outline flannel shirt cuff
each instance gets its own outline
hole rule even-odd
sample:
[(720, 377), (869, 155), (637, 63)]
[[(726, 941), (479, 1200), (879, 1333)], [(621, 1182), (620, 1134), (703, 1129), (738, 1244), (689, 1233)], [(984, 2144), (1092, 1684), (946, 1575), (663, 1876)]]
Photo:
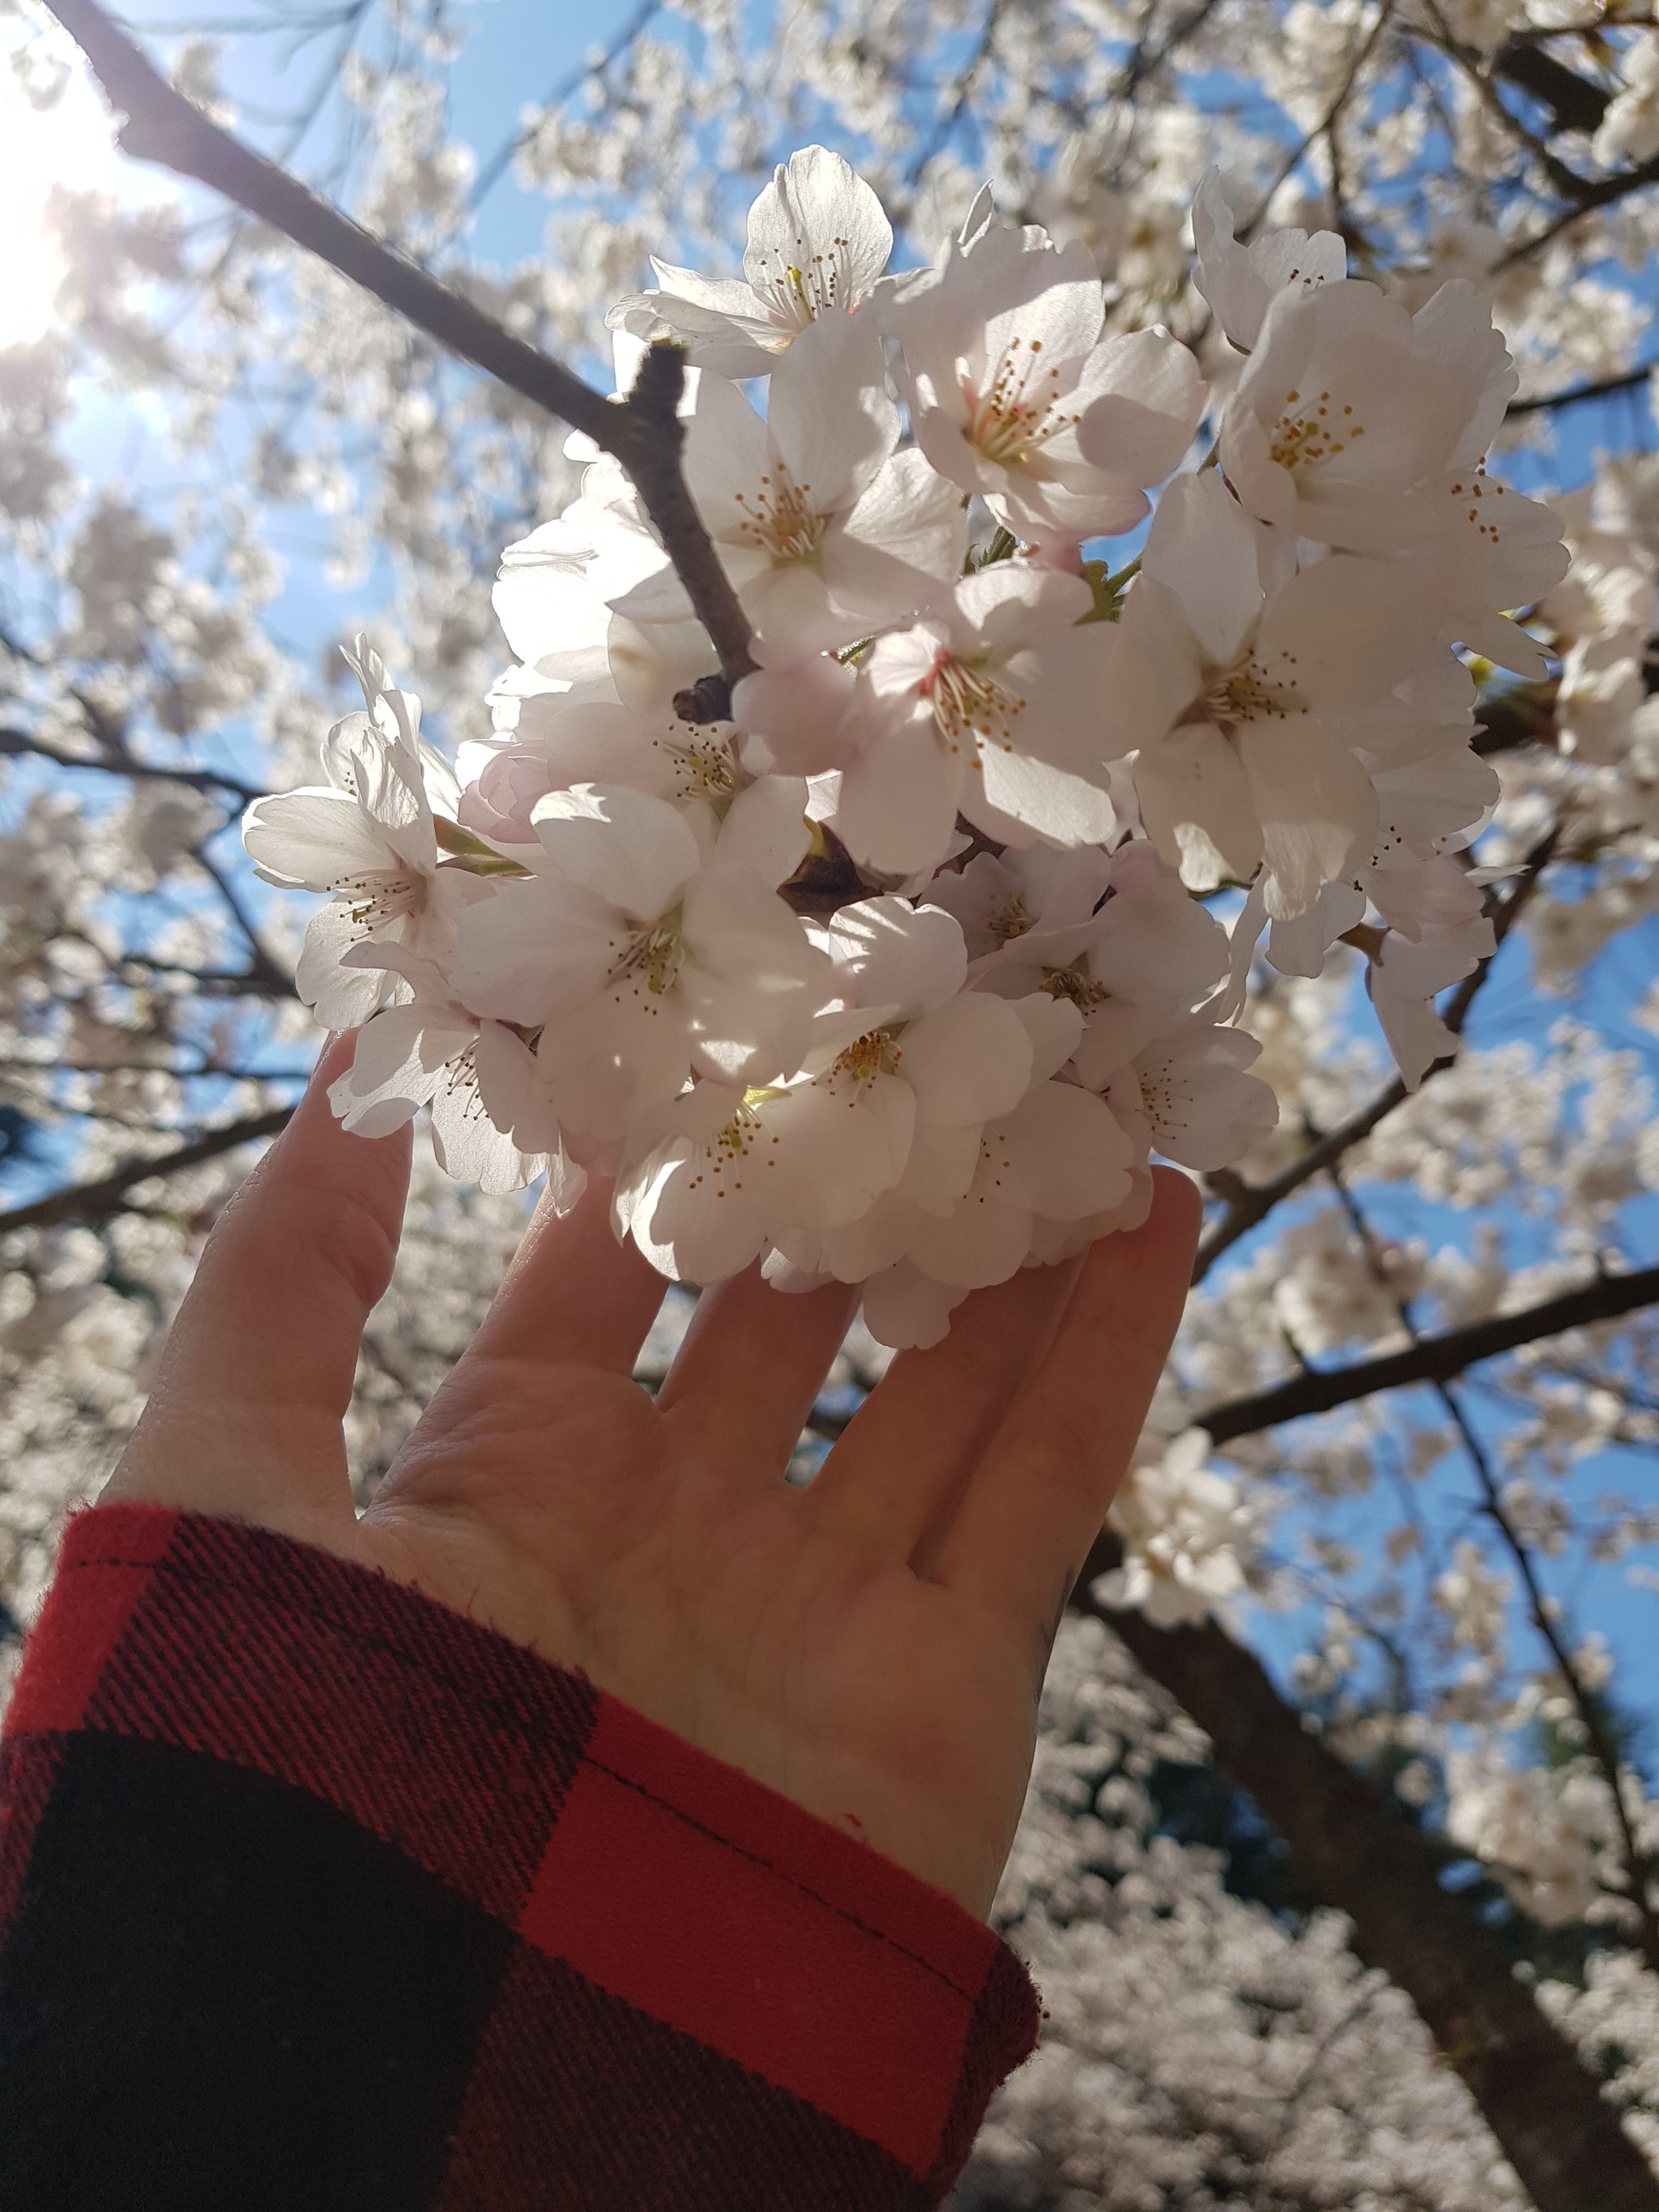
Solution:
[(368, 2212), (546, 2212), (550, 2206), (677, 2212), (910, 2212), (938, 2203), (963, 2161), (992, 2090), (1034, 2045), (1038, 2007), (1023, 1968), (988, 1928), (896, 1864), (562, 1668), (388, 1577), (268, 1531), (160, 1508), (110, 1505), (76, 1515), (18, 1681), (0, 1749), (0, 2200), (21, 2212), (119, 2200), (124, 2208), (333, 2206)]

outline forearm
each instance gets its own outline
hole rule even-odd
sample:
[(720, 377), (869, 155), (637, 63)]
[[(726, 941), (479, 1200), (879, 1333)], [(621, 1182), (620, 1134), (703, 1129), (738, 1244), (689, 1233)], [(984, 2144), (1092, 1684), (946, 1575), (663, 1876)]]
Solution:
[(204, 1517), (115, 1506), (79, 1516), (20, 1680), (0, 1753), (0, 2200), (13, 2212), (93, 2205), (468, 2212), (564, 2203), (623, 2208), (921, 2208), (950, 2187), (993, 2088), (1035, 2039), (1036, 2000), (1012, 1954), (944, 1894), (564, 1671), (394, 1582), (283, 1538)]

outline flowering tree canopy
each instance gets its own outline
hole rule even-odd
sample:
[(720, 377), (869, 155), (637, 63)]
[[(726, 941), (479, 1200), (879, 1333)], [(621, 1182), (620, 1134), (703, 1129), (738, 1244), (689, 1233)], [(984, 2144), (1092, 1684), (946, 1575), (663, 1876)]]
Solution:
[[(1659, 32), (1644, 9), (1587, 0), (989, 0), (648, 1), (489, 149), (456, 136), (447, 104), (471, 20), (447, 0), (362, 0), (302, 25), (325, 66), (291, 114), (258, 100), (259, 11), (223, 49), (168, 21), (161, 76), (89, 0), (3, 0), (7, 113), (97, 151), (60, 165), (32, 309), (0, 331), (3, 1235), (2, 1586), (14, 1628), (36, 1602), (57, 1526), (119, 1448), (205, 1228), (289, 1108), (318, 1027), (359, 1031), (335, 1110), (369, 1136), (427, 1110), (432, 1140), (393, 1289), (369, 1328), (351, 1429), (367, 1493), (489, 1295), (535, 1183), (570, 1204), (591, 1173), (615, 1179), (614, 1221), (676, 1285), (762, 1265), (781, 1294), (831, 1276), (862, 1286), (862, 1316), (795, 1461), (801, 1481), (894, 1349), (936, 1341), (963, 1295), (1143, 1218), (1154, 1157), (1200, 1176), (1209, 1204), (1196, 1294), (1130, 1480), (1079, 1577), (1050, 1681), (1030, 1814), (998, 1910), (1038, 1966), (1054, 2015), (1042, 2053), (1006, 2091), (960, 2192), (969, 2206), (1659, 2204), (1659, 1826), (1639, 1725), (1651, 1669), (1659, 1152), (1650, 1127), (1659, 831), (1659, 480), (1645, 394), (1659, 194)], [(489, 219), (507, 192), (548, 224), (544, 248), (491, 259)], [(675, 1289), (641, 1376), (649, 1385), (690, 1304)], [(125, 124), (115, 157), (76, 41)]]

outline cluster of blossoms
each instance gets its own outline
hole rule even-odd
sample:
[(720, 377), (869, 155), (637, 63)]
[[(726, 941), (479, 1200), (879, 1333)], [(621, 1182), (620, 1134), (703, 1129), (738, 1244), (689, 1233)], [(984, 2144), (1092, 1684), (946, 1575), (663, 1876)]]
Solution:
[[(362, 1033), (333, 1103), (352, 1129), (380, 1133), (430, 1103), (439, 1154), (453, 1174), (504, 1189), (546, 1171), (562, 1204), (593, 1170), (614, 1177), (616, 1223), (666, 1275), (707, 1283), (760, 1260), (780, 1287), (860, 1284), (869, 1328), (894, 1346), (936, 1341), (963, 1296), (1145, 1218), (1153, 1152), (1200, 1171), (1228, 1165), (1273, 1125), (1277, 1108), (1237, 1020), (1257, 943), (1282, 974), (1316, 975), (1341, 939), (1365, 951), (1373, 1000), (1409, 1083), (1445, 1042), (1432, 1000), (1492, 948), (1478, 876), (1459, 857), (1498, 794), (1497, 778), (1472, 750), (1474, 685), (1456, 646), (1538, 676), (1544, 659), (1510, 615), (1547, 592), (1565, 563), (1554, 516), (1486, 477), (1482, 459), (1516, 380), (1483, 295), (1453, 281), (1416, 313), (1345, 274), (1340, 240), (1283, 231), (1241, 244), (1213, 174), (1194, 207), (1200, 290), (1245, 363), (1206, 463), (1196, 441), (1210, 399), (1191, 351), (1160, 328), (1114, 334), (1087, 250), (996, 222), (984, 193), (932, 268), (886, 275), (892, 233), (875, 197), (838, 156), (813, 147), (783, 167), (752, 210), (743, 283), (659, 265), (659, 287), (614, 309), (620, 370), (665, 338), (686, 349), (685, 465), (690, 489), (752, 628), (755, 661), (720, 721), (688, 720), (713, 661), (684, 587), (617, 467), (594, 452), (577, 502), (506, 555), (495, 607), (519, 661), (494, 690), (495, 734), (447, 763), (420, 737), (418, 704), (360, 650), (365, 703), (325, 744), (326, 785), (255, 803), (244, 835), (269, 881), (333, 895), (310, 925), (298, 981), (322, 1023)], [(1086, 548), (1137, 529), (1164, 485), (1139, 561), (1114, 578)], [(1246, 893), (1230, 935), (1204, 901), (1229, 889)], [(768, 377), (763, 415), (742, 384)]]

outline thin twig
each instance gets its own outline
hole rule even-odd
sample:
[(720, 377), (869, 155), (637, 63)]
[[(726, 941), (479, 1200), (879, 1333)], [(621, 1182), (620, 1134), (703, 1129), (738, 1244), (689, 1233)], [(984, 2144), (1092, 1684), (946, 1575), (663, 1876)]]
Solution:
[(534, 137), (542, 118), (559, 109), (583, 84), (601, 78), (642, 33), (653, 17), (661, 12), (667, 0), (641, 0), (610, 46), (595, 59), (586, 61), (552, 87), (538, 105), (536, 120), (526, 124), (504, 141), (478, 170), (467, 199), (468, 210), (476, 211), (517, 155)]
[(1483, 1510), (1498, 1531), (1522, 1579), (1533, 1625), (1551, 1653), (1588, 1738), (1593, 1758), (1611, 1792), (1640, 1934), (1640, 1948), (1649, 1968), (1659, 1972), (1659, 1919), (1649, 1893), (1650, 1863), (1640, 1847), (1624, 1793), (1621, 1765), (1617, 1747), (1565, 1643), (1540, 1583), (1530, 1552), (1510, 1517), (1486, 1452), (1450, 1384), (1440, 1381), (1435, 1387), (1442, 1403), (1456, 1428), (1480, 1487)]
[(1334, 130), (1364, 70), (1390, 20), (1395, 0), (1381, 0), (1376, 19), (1358, 50), (1341, 85), (1322, 117), (1285, 157), (1249, 220), (1237, 228), (1236, 236), (1243, 242), (1249, 240), (1265, 218), (1275, 194), (1320, 139)]
[(1639, 387), (1659, 372), (1659, 360), (1650, 360), (1626, 372), (1613, 376), (1580, 384), (1556, 392), (1515, 399), (1506, 408), (1506, 419), (1537, 412), (1563, 410)]
[[(1487, 1452), (1449, 1378), (1435, 1377), (1431, 1386), (1455, 1428), (1480, 1487), (1484, 1512), (1493, 1523), (1522, 1581), (1533, 1624), (1551, 1653), (1589, 1739), (1592, 1754), (1612, 1795), (1625, 1852), (1626, 1871), (1638, 1917), (1642, 1949), (1650, 1966), (1659, 1971), (1659, 1922), (1648, 1895), (1649, 1864), (1638, 1842), (1624, 1797), (1620, 1760), (1605, 1722), (1562, 1638), (1538, 1577), (1530, 1549), (1508, 1513)], [(1372, 1224), (1334, 1163), (1329, 1176), (1375, 1281), (1389, 1299), (1413, 1347), (1423, 1343), (1409, 1300), (1400, 1293), (1389, 1278)]]
[[(1398, 1077), (1364, 1107), (1322, 1138), (1269, 1182), (1255, 1186), (1238, 1182), (1230, 1188), (1224, 1216), (1200, 1243), (1193, 1275), (1194, 1287), (1201, 1282), (1221, 1255), (1289, 1196), (1344, 1155), (1413, 1094)], [(1442, 1017), (1447, 1029), (1457, 1036), (1504, 941), (1528, 901), (1544, 868), (1553, 854), (1560, 830), (1553, 827), (1528, 855), (1514, 890), (1494, 918), (1494, 949), (1458, 987)], [(1433, 1063), (1422, 1078), (1424, 1083), (1455, 1062), (1453, 1054)]]

